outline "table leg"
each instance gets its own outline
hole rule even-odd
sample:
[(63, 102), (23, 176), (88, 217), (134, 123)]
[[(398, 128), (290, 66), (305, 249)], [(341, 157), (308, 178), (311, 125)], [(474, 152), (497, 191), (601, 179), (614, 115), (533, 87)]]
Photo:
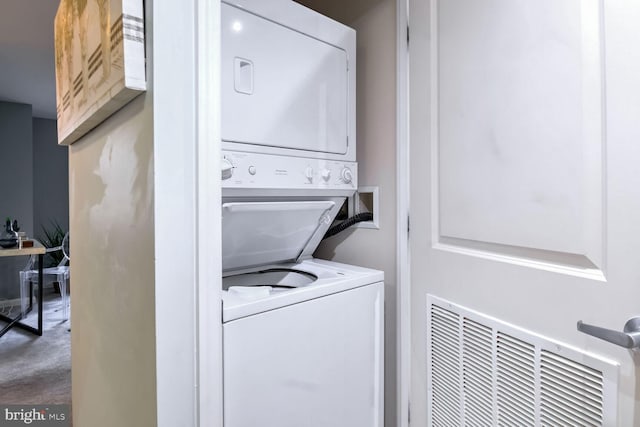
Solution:
[(42, 337), (43, 331), (43, 261), (44, 255), (39, 253), (38, 258), (38, 294), (37, 298), (38, 302), (38, 327), (36, 328), (20, 322), (22, 318), (22, 312), (15, 318), (10, 318), (1, 314), (0, 315), (0, 319), (10, 323), (0, 330), (0, 338), (12, 327), (16, 327), (28, 331)]
[(43, 261), (44, 255), (39, 253), (38, 258), (38, 335), (42, 336), (43, 328)]
[(9, 323), (0, 330), (0, 337), (1, 337), (7, 332), (8, 332), (11, 327), (15, 326), (19, 326), (20, 324), (18, 323), (22, 317), (21, 315), (17, 315), (19, 316), (13, 319), (6, 316), (0, 314), (0, 319)]

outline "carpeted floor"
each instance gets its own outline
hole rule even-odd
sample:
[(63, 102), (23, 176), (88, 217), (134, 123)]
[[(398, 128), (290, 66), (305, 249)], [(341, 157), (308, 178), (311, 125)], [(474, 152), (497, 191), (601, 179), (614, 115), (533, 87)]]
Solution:
[[(70, 321), (62, 321), (62, 308), (60, 296), (50, 288), (44, 288), (43, 322), (43, 335), (39, 337), (14, 327), (0, 338), (0, 404), (71, 404), (71, 362), (70, 339)], [(24, 322), (35, 326), (37, 322), (37, 305)], [(0, 328), (6, 324), (0, 321)]]

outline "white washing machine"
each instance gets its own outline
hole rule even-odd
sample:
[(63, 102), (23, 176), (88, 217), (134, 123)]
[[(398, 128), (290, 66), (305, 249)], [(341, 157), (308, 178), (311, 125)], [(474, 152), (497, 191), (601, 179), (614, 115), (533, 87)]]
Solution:
[(321, 260), (307, 260), (299, 263), (269, 266), (257, 272), (229, 276), (223, 279), (225, 288), (224, 299), (224, 427), (377, 427), (383, 425), (383, 340), (384, 296), (382, 272)]
[(287, 190), (269, 198), (250, 197), (225, 199), (223, 205), (223, 309), (224, 427), (379, 427), (383, 425), (383, 345), (384, 299), (383, 272), (364, 268), (310, 258), (336, 212), (336, 204), (345, 198), (318, 195), (313, 199), (286, 196)]

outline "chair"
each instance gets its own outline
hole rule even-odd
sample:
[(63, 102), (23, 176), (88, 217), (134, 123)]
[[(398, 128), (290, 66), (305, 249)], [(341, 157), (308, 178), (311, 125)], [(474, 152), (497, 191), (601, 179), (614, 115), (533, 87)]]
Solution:
[[(54, 267), (43, 268), (43, 286), (45, 277), (53, 275), (59, 284), (60, 288), (63, 310), (63, 320), (69, 319), (69, 298), (68, 293), (70, 252), (69, 251), (69, 234), (67, 231), (61, 244), (62, 245), (46, 249), (46, 253), (50, 253), (58, 251), (62, 251), (63, 257), (59, 264)], [(20, 277), (21, 295), (30, 295), (30, 283), (37, 279), (38, 275), (37, 262), (37, 256), (32, 255), (24, 270), (20, 271)], [(22, 312), (24, 317), (26, 314), (27, 302), (28, 298), (22, 298)]]

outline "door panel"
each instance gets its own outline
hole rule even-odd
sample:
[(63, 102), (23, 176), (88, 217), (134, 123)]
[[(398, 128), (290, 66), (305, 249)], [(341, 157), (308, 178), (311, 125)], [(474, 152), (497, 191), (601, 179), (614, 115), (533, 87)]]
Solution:
[(595, 353), (619, 363), (618, 425), (634, 425), (637, 402), (635, 365), (630, 352), (575, 331), (577, 319), (620, 331), (628, 318), (640, 313), (640, 266), (634, 254), (639, 254), (640, 176), (635, 165), (640, 164), (640, 97), (629, 95), (640, 91), (640, 27), (633, 24), (640, 15), (640, 6), (633, 2), (604, 3), (596, 0), (546, 0), (537, 2), (504, 0), (410, 1), (411, 171), (411, 226), (413, 383), (411, 401), (412, 425), (426, 425), (426, 294), (435, 295), (582, 351)]
[(435, 70), (434, 141), (437, 152), (436, 211), (441, 241), (465, 248), (477, 248), (479, 243), (487, 250), (549, 262), (602, 269), (602, 101), (602, 58), (599, 40), (601, 35), (598, 2), (576, 0), (538, 5), (530, 2), (453, 0), (438, 3)]

